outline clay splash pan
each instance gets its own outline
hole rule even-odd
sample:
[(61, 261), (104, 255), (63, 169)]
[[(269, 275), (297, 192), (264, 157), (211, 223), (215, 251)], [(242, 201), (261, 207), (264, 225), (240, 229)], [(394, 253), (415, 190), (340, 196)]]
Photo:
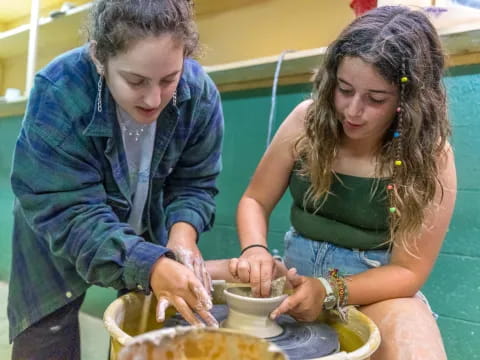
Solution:
[[(277, 345), (286, 353), (290, 360), (314, 359), (333, 354), (340, 350), (338, 336), (334, 329), (325, 323), (317, 322), (299, 322), (287, 315), (281, 315), (274, 321), (270, 320), (268, 316), (288, 295), (284, 294), (267, 298), (255, 298), (251, 296), (251, 289), (247, 286), (235, 286), (224, 289), (223, 294), (227, 304), (217, 304), (213, 306), (211, 313), (223, 327), (233, 329), (262, 338)], [(164, 327), (189, 325), (178, 313), (164, 321)]]

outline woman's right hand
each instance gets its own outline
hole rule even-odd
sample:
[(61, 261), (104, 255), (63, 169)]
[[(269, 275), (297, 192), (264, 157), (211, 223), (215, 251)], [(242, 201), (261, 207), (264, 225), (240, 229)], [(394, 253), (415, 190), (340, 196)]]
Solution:
[(197, 313), (205, 322), (209, 326), (218, 327), (218, 323), (209, 311), (212, 307), (212, 302), (207, 291), (201, 282), (192, 271), (183, 264), (163, 256), (156, 261), (152, 268), (150, 283), (152, 289), (158, 301), (157, 310), (157, 321), (163, 321), (166, 308), (169, 304), (174, 306), (179, 313), (192, 325), (202, 325), (201, 321), (193, 313)]
[(289, 284), (293, 287), (294, 293), (288, 297), (270, 314), (270, 318), (273, 320), (282, 314), (287, 313), (298, 321), (307, 322), (315, 321), (323, 310), (323, 303), (326, 293), (325, 289), (321, 282), (316, 278), (303, 276), (298, 275), (295, 268), (289, 269), (286, 277)]
[(245, 251), (240, 258), (234, 258), (230, 260), (229, 267), (230, 273), (236, 278), (245, 283), (250, 283), (252, 290), (252, 295), (255, 297), (266, 297), (270, 296), (272, 279), (273, 279), (276, 272), (276, 262), (270, 253), (265, 249), (261, 247), (252, 247)]

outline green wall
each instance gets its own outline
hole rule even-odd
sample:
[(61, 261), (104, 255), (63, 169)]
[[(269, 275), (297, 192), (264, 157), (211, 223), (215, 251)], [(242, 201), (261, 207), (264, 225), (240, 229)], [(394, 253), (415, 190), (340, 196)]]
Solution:
[(453, 126), (452, 143), (455, 153), (458, 183), (457, 201), (454, 214), (444, 246), (431, 276), (424, 289), (434, 310), (439, 314), (439, 323), (450, 360), (480, 359), (480, 247), (477, 243), (480, 239), (480, 90), (480, 65), (453, 68), (447, 74), (445, 81), (448, 93), (450, 115)]
[[(254, 90), (226, 93), (222, 94), (222, 99), (225, 121), (225, 136), (223, 154), (223, 169), (218, 182), (220, 193), (217, 198), (217, 213), (214, 230), (203, 235), (200, 244), (204, 256), (209, 259), (237, 257), (239, 253), (239, 247), (235, 227), (235, 219), (236, 207), (266, 147), (269, 113), (270, 115), (271, 89), (258, 89)], [(276, 114), (274, 124), (275, 131), (281, 122), (297, 104), (308, 97), (310, 90), (309, 84), (278, 88), (276, 102)], [(277, 206), (271, 217), (269, 246), (283, 253), (283, 236), (289, 225), (289, 217), (290, 197), (288, 192)]]
[[(447, 74), (445, 81), (449, 94), (450, 113), (454, 129), (452, 143), (455, 148), (459, 189), (454, 217), (440, 257), (429, 281), (423, 289), (439, 316), (439, 323), (445, 342), (450, 360), (480, 359), (480, 279), (480, 248), (477, 244), (480, 234), (480, 146), (480, 66), (452, 68)], [(217, 199), (218, 208), (215, 229), (202, 236), (200, 246), (206, 259), (238, 257), (239, 249), (235, 228), (235, 216), (236, 206), (265, 148), (270, 107), (271, 89), (256, 89), (222, 94), (225, 117), (224, 168), (219, 180), (220, 193)], [(9, 186), (8, 178), (13, 147), (21, 122), (19, 117), (0, 119), (0, 218), (0, 280), (8, 280), (10, 262), (11, 212), (13, 199)], [(276, 127), (295, 105), (308, 96), (310, 85), (281, 86), (277, 94)], [(271, 218), (269, 239), (270, 247), (283, 251), (283, 235), (289, 224), (289, 194), (278, 205)], [(114, 299), (115, 293), (110, 289), (92, 288), (82, 309), (100, 317), (105, 307)]]
[(10, 171), (12, 155), (15, 143), (21, 124), (21, 118), (17, 117), (10, 117), (8, 118), (0, 118), (0, 280), (7, 280), (9, 274), (11, 258), (11, 231), (13, 224), (12, 209), (13, 199), (13, 195), (10, 189), (9, 175)]

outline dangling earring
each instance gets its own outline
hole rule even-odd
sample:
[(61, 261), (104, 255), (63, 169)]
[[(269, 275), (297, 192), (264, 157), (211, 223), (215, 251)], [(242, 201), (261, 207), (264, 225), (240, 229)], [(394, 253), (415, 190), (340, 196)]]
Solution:
[(97, 86), (97, 109), (100, 114), (102, 111), (102, 99), (103, 81), (104, 76), (103, 73), (103, 69), (102, 67), (100, 74), (100, 75)]
[(173, 96), (172, 101), (174, 106), (176, 107), (177, 105), (177, 96), (176, 89), (173, 94)]

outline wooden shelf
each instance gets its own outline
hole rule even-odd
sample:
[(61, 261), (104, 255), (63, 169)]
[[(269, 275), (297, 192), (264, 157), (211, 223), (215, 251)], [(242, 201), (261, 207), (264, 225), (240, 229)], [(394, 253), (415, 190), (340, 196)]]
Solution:
[[(47, 17), (39, 19), (39, 33), (38, 37), (39, 41), (38, 46), (41, 47), (67, 39), (78, 38), (81, 27), (89, 10), (92, 6), (90, 2), (76, 7), (68, 11), (64, 15), (55, 18)], [(30, 24), (26, 24), (10, 30), (8, 30), (0, 33), (0, 59), (12, 57), (27, 53)]]
[(442, 43), (445, 48), (448, 55), (453, 56), (477, 53), (480, 53), (480, 24), (476, 24), (475, 26), (471, 25), (467, 26), (457, 26), (444, 31), (440, 33)]
[[(235, 90), (253, 87), (256, 85), (266, 84), (267, 79), (270, 85), (274, 75), (277, 62), (279, 58), (278, 56), (270, 56), (261, 58), (210, 66), (205, 66), (205, 68), (219, 88), (224, 91)], [(480, 47), (480, 25), (477, 27), (457, 27), (444, 32), (440, 34), (441, 40), (449, 59), (448, 66), (466, 65), (475, 63), (479, 63)], [(322, 48), (312, 49), (287, 53), (283, 60), (280, 75), (283, 78), (293, 77), (295, 76), (304, 79), (308, 76), (312, 75), (314, 69), (319, 66), (327, 48), (322, 46)], [(473, 57), (469, 57), (465, 55), (478, 55)]]
[[(84, 23), (85, 18), (93, 3), (89, 2), (78, 6), (68, 11), (62, 16), (56, 18), (46, 17), (41, 18), (39, 22), (39, 36), (38, 34), (39, 47), (46, 46), (53, 43), (57, 43), (63, 39), (79, 38), (79, 34), (81, 27)], [(0, 33), (0, 59), (16, 56), (27, 53), (30, 24), (26, 24)], [(195, 7), (197, 15), (201, 16), (213, 13), (231, 10), (240, 7), (250, 5), (259, 0), (231, 0), (227, 2), (212, 2), (209, 0), (195, 0)]]
[[(204, 67), (219, 88), (232, 84), (242, 84), (273, 79), (279, 56), (264, 57), (231, 63)], [(316, 67), (318, 67), (325, 52), (326, 48), (321, 48), (311, 49), (286, 53), (283, 59), (280, 73), (281, 77), (286, 77), (306, 75), (310, 76)]]
[[(204, 67), (221, 91), (228, 91), (271, 86), (279, 56), (271, 56)], [(480, 63), (480, 24), (471, 24), (467, 26), (462, 25), (442, 31), (440, 34), (443, 45), (449, 57), (448, 65), (453, 66)], [(280, 84), (307, 82), (313, 73), (314, 69), (319, 66), (327, 48), (319, 48), (290, 52), (284, 55), (280, 76)], [(59, 38), (75, 36), (91, 4), (87, 3), (71, 10), (64, 16), (54, 19), (48, 18), (41, 21), (39, 38), (40, 44), (59, 41)], [(25, 25), (0, 34), (0, 58), (13, 56), (25, 52), (27, 47), (29, 26)], [(23, 114), (26, 103), (26, 98), (12, 103), (0, 103), (0, 116)], [(68, 21), (68, 26), (64, 23)], [(203, 0), (197, 3), (201, 4)]]

